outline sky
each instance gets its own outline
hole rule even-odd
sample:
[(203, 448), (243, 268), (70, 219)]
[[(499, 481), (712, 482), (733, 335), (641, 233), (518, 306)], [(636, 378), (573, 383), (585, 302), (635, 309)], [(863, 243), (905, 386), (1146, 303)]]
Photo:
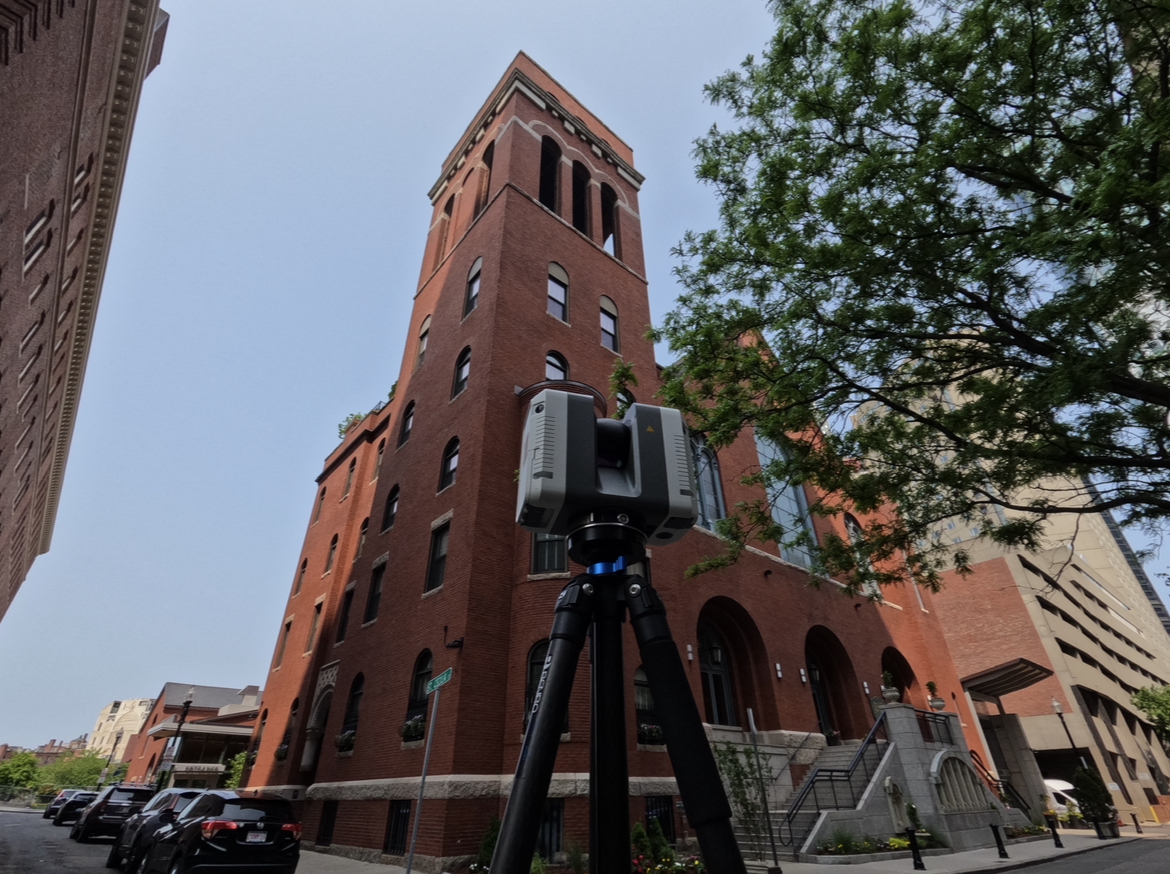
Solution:
[(647, 177), (640, 198), (652, 312), (661, 319), (677, 293), (670, 250), (687, 230), (713, 227), (715, 194), (694, 179), (693, 141), (726, 115), (703, 101), (702, 85), (763, 48), (773, 28), (763, 0), (621, 0), (410, 3), (370, 0), (321, 5), (297, 0), (162, 0), (171, 17), (161, 64), (145, 82), (51, 549), (36, 562), (0, 626), (0, 742), (30, 747), (91, 732), (100, 710), (113, 700), (156, 696), (165, 683), (263, 687), (315, 493), (314, 478), (337, 443), (337, 423), (384, 400), (397, 375), (432, 209), (426, 195), (447, 155), (518, 51), (525, 51), (634, 149), (636, 167)]
[(171, 16), (162, 62), (145, 82), (51, 550), (38, 559), (0, 626), (0, 742), (30, 747), (91, 732), (100, 709), (114, 700), (156, 696), (165, 683), (263, 687), (324, 459), (337, 444), (337, 423), (384, 400), (398, 372), (431, 209), (426, 196), (446, 156), (518, 51), (524, 50), (634, 149), (636, 167), (647, 177), (639, 200), (653, 314), (660, 321), (677, 295), (670, 250), (686, 232), (716, 225), (715, 192), (694, 180), (693, 141), (726, 115), (703, 100), (702, 85), (764, 47), (773, 28), (763, 0), (628, 0), (411, 3), (367, 0), (328, 4), (298, 0), (163, 0)]

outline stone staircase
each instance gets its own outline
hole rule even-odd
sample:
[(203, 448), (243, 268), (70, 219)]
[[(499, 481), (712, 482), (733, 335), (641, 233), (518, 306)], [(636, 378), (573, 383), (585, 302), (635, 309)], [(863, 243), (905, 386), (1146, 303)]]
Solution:
[[(819, 810), (853, 807), (853, 797), (846, 782), (830, 783), (821, 781), (817, 783), (806, 798), (801, 811), (792, 820), (790, 837), (786, 820), (788, 808), (771, 810), (770, 815), (777, 854), (780, 859), (791, 861), (819, 816)], [(788, 798), (792, 802), (799, 797), (818, 769), (846, 770), (859, 750), (862, 741), (845, 741), (839, 746), (824, 748), (805, 777)], [(758, 860), (769, 863), (772, 858), (772, 845), (766, 830), (758, 836), (750, 836), (737, 821), (735, 825), (735, 834), (745, 860)], [(859, 796), (865, 787), (859, 785), (864, 778), (860, 770), (853, 778), (855, 795)], [(886, 741), (878, 741), (876, 753), (871, 752), (879, 761), (885, 750)], [(787, 842), (796, 846), (782, 844), (782, 839)]]

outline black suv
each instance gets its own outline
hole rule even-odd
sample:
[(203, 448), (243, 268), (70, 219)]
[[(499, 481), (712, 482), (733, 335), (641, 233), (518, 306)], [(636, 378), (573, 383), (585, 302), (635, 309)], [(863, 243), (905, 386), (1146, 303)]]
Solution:
[(190, 788), (169, 788), (160, 792), (142, 809), (128, 818), (122, 825), (111, 848), (106, 864), (110, 868), (121, 868), (124, 861), (126, 871), (134, 871), (139, 865), (145, 849), (152, 841), (154, 833), (163, 825), (162, 816), (164, 811), (180, 811), (193, 799), (205, 790)]
[(97, 797), (97, 793), (92, 791), (80, 791), (68, 798), (55, 813), (52, 819), (55, 826), (61, 826), (77, 820), (83, 809)]
[(46, 808), (43, 813), (43, 818), (52, 819), (65, 803), (71, 798), (83, 790), (77, 789), (62, 789), (54, 798)]
[(183, 874), (237, 871), (294, 874), (299, 858), (301, 830), (289, 801), (278, 795), (244, 793), (228, 790), (210, 790), (194, 799), (179, 813), (172, 811), (161, 815), (164, 825), (155, 832), (154, 841), (138, 870), (143, 874)]
[(70, 837), (83, 844), (93, 837), (116, 835), (124, 822), (133, 814), (139, 811), (155, 794), (154, 788), (148, 785), (116, 784), (103, 788), (98, 795), (81, 813), (71, 830)]

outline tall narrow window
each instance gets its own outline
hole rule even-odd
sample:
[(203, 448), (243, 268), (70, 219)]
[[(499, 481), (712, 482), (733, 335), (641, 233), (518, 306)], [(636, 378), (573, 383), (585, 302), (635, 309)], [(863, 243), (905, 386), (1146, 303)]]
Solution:
[(278, 668), (281, 666), (291, 631), (292, 620), (288, 620), (284, 624), (277, 650), (274, 662), (274, 669)]
[(443, 453), (439, 486), (439, 491), (453, 484), (456, 480), (459, 455), (459, 438), (453, 438), (448, 444)]
[(540, 533), (534, 533), (533, 541), (532, 574), (563, 572), (567, 570), (566, 543), (563, 536)]
[(411, 800), (391, 800), (383, 851), (386, 855), (406, 855), (409, 833)]
[(547, 136), (542, 138), (539, 189), (539, 199), (541, 204), (555, 213), (559, 213), (559, 186), (562, 152), (555, 140)]
[(453, 397), (457, 396), (467, 388), (470, 373), (471, 347), (467, 347), (462, 350), (457, 360), (454, 371), (451, 395)]
[(373, 477), (371, 481), (377, 480), (380, 472), (380, 467), (384, 456), (386, 440), (382, 439), (379, 443), (377, 450), (377, 454)]
[(453, 194), (448, 200), (438, 221), (438, 226), (436, 230), (436, 246), (434, 254), (433, 270), (441, 264), (446, 253), (451, 230), (454, 202), (455, 198)]
[(713, 531), (715, 522), (725, 516), (725, 510), (721, 488), (718, 463), (714, 452), (704, 444), (701, 439), (695, 439), (692, 443), (694, 449), (695, 471), (698, 494), (699, 516), (696, 524)]
[(418, 334), (417, 351), (415, 369), (421, 367), (424, 362), (428, 343), (429, 334), (429, 330), (431, 323), (431, 317), (428, 315), (423, 321)]
[(315, 606), (307, 639), (305, 653), (312, 652), (320, 622), (323, 606), (323, 602), (318, 602)]
[(381, 529), (383, 532), (393, 527), (396, 517), (399, 500), (399, 486), (395, 485), (391, 490), (387, 498), (384, 511)]
[(590, 174), (585, 165), (579, 162), (572, 162), (572, 190), (573, 194), (572, 215), (572, 223), (575, 228), (588, 236), (590, 232)]
[(425, 591), (432, 591), (442, 586), (445, 578), (445, 568), (449, 545), (450, 523), (446, 523), (432, 531), (432, 538)]
[[(854, 554), (860, 570), (870, 571), (872, 567), (862, 548), (865, 539), (864, 531), (860, 523), (852, 514), (846, 513), (843, 520), (849, 542), (854, 546)], [(864, 593), (871, 598), (881, 599), (881, 588), (879, 584), (870, 579), (864, 587)]]
[(545, 376), (546, 380), (568, 380), (569, 369), (566, 359), (557, 352), (550, 351), (546, 356), (546, 372)]
[(432, 678), (433, 670), (433, 658), (430, 650), (425, 650), (417, 657), (413, 673), (407, 712), (407, 720), (418, 717), (425, 718), (427, 710), (427, 686)]
[(408, 404), (403, 413), (398, 441), (398, 445), (401, 446), (406, 443), (409, 439), (412, 428), (415, 408), (415, 401)]
[(367, 598), (367, 602), (362, 624), (374, 621), (378, 615), (382, 593), (384, 575), (387, 563), (382, 563), (373, 569)]
[(618, 199), (615, 190), (605, 182), (601, 186), (602, 238), (603, 249), (617, 258), (621, 257), (620, 246), (618, 241), (617, 208)]
[(469, 274), (465, 294), (465, 298), (463, 315), (466, 316), (476, 309), (478, 302), (481, 280), (483, 259), (480, 256), (474, 263)]
[(353, 602), (355, 590), (353, 585), (345, 591), (338, 620), (335, 638), (335, 643), (339, 644), (344, 641), (347, 635), (348, 624)]
[(356, 470), (357, 461), (356, 457), (351, 460), (348, 468), (347, 475), (342, 497), (343, 499), (349, 495), (351, 490)]
[(530, 651), (527, 662), (525, 697), (525, 708), (523, 718), (523, 726), (527, 727), (533, 707), (549, 649), (549, 640), (545, 639), (534, 645)]
[(619, 352), (618, 315), (617, 307), (608, 296), (601, 296), (600, 301), (600, 316), (601, 342), (603, 346), (615, 352)]
[(331, 541), (323, 574), (330, 573), (335, 561), (338, 544), (338, 535), (335, 533)]
[(352, 682), (342, 727), (342, 733), (357, 733), (360, 716), (361, 701), (364, 693), (364, 675), (359, 673)]
[(639, 667), (635, 673), (635, 711), (638, 743), (647, 744), (660, 744), (664, 742), (661, 729), (655, 709), (654, 701), (647, 676), (643, 668)]
[(479, 181), (476, 197), (475, 215), (478, 216), (486, 206), (490, 193), (492, 167), (494, 156), (494, 142), (488, 144), (483, 153), (480, 166)]
[[(812, 563), (812, 545), (816, 540), (803, 487), (791, 482), (772, 482), (767, 487), (767, 494), (773, 520), (783, 529), (784, 542), (780, 544), (781, 557), (793, 563), (808, 568)], [(766, 470), (774, 464), (778, 465), (787, 460), (787, 455), (779, 445), (757, 433), (755, 438), (760, 466)]]
[(564, 322), (568, 322), (568, 302), (569, 280), (567, 273), (559, 264), (550, 263), (548, 274), (547, 305), (547, 312)]
[(306, 557), (302, 562), (294, 585), (293, 595), (298, 594), (301, 590), (306, 572), (307, 572), (308, 561)]
[(320, 492), (317, 505), (314, 516), (313, 521), (315, 524), (320, 519), (325, 501), (326, 493), (326, 488), (323, 488)]
[(359, 540), (353, 561), (356, 561), (362, 554), (368, 533), (369, 525), (369, 519), (368, 517), (361, 523), (359, 534)]

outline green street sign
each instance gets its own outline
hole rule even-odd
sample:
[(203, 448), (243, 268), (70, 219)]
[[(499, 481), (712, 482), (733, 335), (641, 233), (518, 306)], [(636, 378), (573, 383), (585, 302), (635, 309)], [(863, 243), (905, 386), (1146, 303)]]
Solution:
[(453, 669), (449, 668), (438, 676), (429, 681), (426, 687), (426, 692), (428, 695), (436, 690), (451, 680), (453, 675)]

